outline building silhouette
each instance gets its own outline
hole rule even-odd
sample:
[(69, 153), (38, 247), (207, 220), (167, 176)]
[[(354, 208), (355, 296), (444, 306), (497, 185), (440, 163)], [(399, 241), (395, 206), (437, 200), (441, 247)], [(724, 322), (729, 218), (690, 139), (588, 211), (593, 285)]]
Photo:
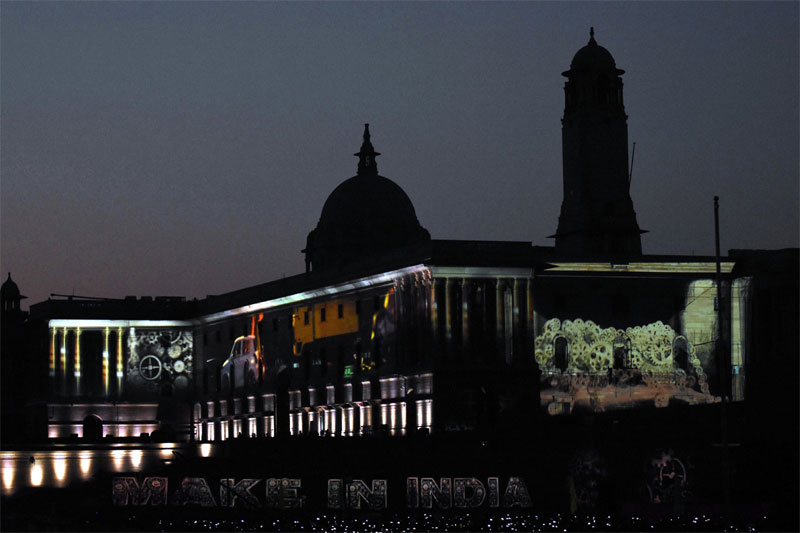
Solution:
[[(554, 248), (533, 246), (528, 242), (435, 240), (419, 222), (411, 200), (399, 185), (379, 175), (368, 125), (364, 129), (356, 176), (343, 181), (326, 199), (318, 224), (307, 237), (305, 273), (198, 300), (170, 297), (110, 299), (51, 299), (31, 306), (29, 357), (38, 366), (24, 407), (32, 426), (25, 439), (128, 438), (170, 430), (173, 437), (213, 441), (236, 437), (401, 435), (455, 432), (532, 432), (541, 417), (623, 409), (712, 404), (727, 396), (737, 402), (749, 396), (747, 373), (759, 352), (760, 335), (775, 335), (775, 330), (756, 326), (772, 319), (767, 308), (754, 315), (751, 304), (769, 271), (758, 252), (721, 258), (723, 285), (717, 288), (713, 257), (644, 255), (629, 188), (628, 144), (621, 75), (611, 54), (597, 44), (592, 33), (588, 44), (577, 52), (567, 72), (563, 123), (564, 195)], [(776, 295), (777, 309), (796, 314), (796, 291)], [(797, 250), (776, 256), (786, 267), (782, 274), (788, 281), (797, 268)], [(739, 268), (738, 257), (746, 257), (747, 268)]]
[(604, 257), (630, 258), (641, 255), (641, 231), (638, 226), (629, 190), (627, 115), (624, 107), (622, 74), (609, 51), (598, 45), (591, 28), (589, 42), (575, 54), (569, 69), (561, 74), (568, 79), (564, 87), (565, 105), (562, 123), (563, 175), (563, 197), (556, 238), (556, 250), (562, 254)]

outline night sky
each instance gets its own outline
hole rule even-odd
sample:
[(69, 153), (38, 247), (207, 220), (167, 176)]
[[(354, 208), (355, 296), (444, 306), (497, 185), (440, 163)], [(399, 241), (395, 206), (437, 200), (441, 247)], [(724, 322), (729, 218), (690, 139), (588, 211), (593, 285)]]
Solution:
[(798, 115), (798, 3), (375, 3), (1, 2), (0, 143), (2, 277), (10, 270), (31, 305), (56, 292), (119, 298), (129, 294), (199, 297), (233, 290), (302, 272), (306, 234), (315, 227), (327, 194), (355, 172), (363, 125), (369, 121), (380, 174), (397, 182), (413, 200), (419, 220), (435, 239), (518, 240), (552, 246), (562, 197), (561, 144), (564, 72), (594, 25), (597, 42), (612, 53), (623, 75), (630, 142), (637, 142), (631, 190), (646, 253), (714, 255), (713, 195), (720, 195), (722, 249), (798, 247)]

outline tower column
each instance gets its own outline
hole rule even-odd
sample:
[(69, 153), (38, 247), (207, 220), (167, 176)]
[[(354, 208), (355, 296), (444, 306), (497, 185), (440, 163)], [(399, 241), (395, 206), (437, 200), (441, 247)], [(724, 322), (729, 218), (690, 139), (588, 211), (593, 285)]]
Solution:
[(75, 340), (74, 363), (74, 369), (75, 387), (74, 396), (80, 396), (82, 391), (81, 386), (82, 381), (81, 376), (80, 344), (81, 328), (75, 328)]
[(469, 337), (469, 294), (471, 285), (468, 278), (463, 278), (461, 282), (462, 286), (461, 296), (462, 294), (462, 315), (461, 319), (462, 341), (462, 350), (465, 357), (469, 351), (470, 346)]
[(504, 299), (503, 282), (500, 278), (496, 278), (496, 314), (495, 312), (496, 319), (495, 331), (496, 337), (496, 347), (498, 358), (502, 358), (504, 350), (504, 326), (503, 311)]
[(68, 396), (68, 383), (67, 360), (67, 339), (68, 331), (67, 327), (63, 327), (62, 332), (60, 350), (61, 383), (62, 387), (61, 392), (63, 396)]
[(450, 350), (452, 338), (452, 319), (451, 308), (452, 290), (451, 292), (452, 282), (451, 278), (446, 278), (445, 281), (445, 332), (448, 352)]
[(50, 395), (55, 394), (57, 385), (56, 368), (57, 358), (56, 360), (57, 340), (57, 328), (50, 328), (50, 332), (51, 334), (49, 350), (49, 366), (50, 388)]
[(102, 379), (104, 392), (104, 396), (108, 397), (111, 385), (109, 362), (109, 346), (110, 328), (105, 326), (103, 336), (104, 344), (102, 356)]
[(123, 379), (124, 375), (123, 368), (123, 328), (119, 327), (117, 331), (117, 345), (116, 368), (117, 390), (117, 397), (121, 397), (123, 393)]

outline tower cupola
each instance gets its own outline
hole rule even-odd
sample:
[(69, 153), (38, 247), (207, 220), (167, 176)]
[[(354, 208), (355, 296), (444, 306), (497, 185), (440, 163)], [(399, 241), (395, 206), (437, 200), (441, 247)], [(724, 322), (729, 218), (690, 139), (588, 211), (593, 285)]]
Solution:
[(629, 189), (627, 117), (624, 107), (622, 75), (624, 71), (617, 68), (614, 58), (608, 50), (597, 44), (591, 27), (589, 42), (574, 55), (569, 69), (561, 74), (566, 77), (564, 115), (562, 120), (563, 198), (557, 231), (555, 235), (557, 252), (571, 255), (612, 256), (616, 257), (641, 255), (641, 231), (638, 226)]

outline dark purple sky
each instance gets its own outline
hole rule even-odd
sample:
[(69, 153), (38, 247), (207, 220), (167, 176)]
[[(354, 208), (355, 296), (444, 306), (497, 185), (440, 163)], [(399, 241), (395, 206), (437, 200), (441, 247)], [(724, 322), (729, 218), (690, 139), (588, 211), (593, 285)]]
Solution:
[(798, 2), (698, 3), (373, 3), (2, 2), (0, 71), (1, 273), (10, 271), (31, 304), (54, 292), (113, 297), (130, 294), (206, 296), (302, 272), (305, 237), (316, 224), (325, 199), (338, 183), (355, 174), (363, 122), (370, 122), (380, 173), (400, 184), (414, 202), (419, 220), (436, 239), (520, 240), (548, 246), (556, 227), (562, 193), (560, 120), (563, 108), (563, 72), (594, 26), (598, 43), (609, 49), (623, 70), (630, 142), (637, 142), (632, 193), (646, 253), (713, 254), (713, 195), (721, 196), (722, 249), (798, 247), (798, 78)]

